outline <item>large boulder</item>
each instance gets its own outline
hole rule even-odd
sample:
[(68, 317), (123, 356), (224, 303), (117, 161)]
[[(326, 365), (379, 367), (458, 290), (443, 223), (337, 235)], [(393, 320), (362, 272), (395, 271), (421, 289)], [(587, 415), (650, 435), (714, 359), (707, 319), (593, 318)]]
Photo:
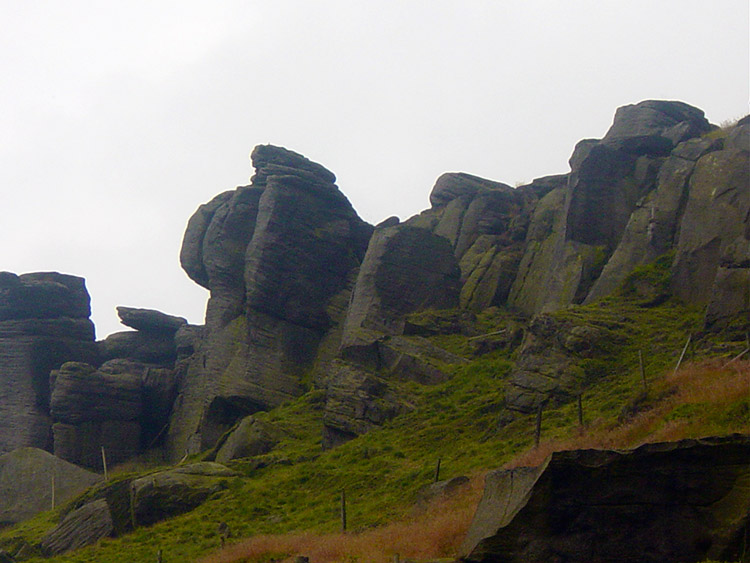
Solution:
[(656, 100), (648, 100), (636, 104), (620, 107), (616, 112), (613, 124), (603, 139), (604, 143), (621, 151), (640, 155), (647, 154), (668, 155), (678, 143), (701, 135), (711, 130), (711, 126), (704, 116), (704, 112), (683, 102)]
[(48, 409), (50, 394), (48, 373), (68, 361), (98, 362), (98, 355), (94, 340), (94, 327), (89, 318), (89, 298), (83, 278), (55, 273), (44, 273), (17, 275), (7, 272), (0, 272), (0, 386), (3, 390), (0, 397), (0, 454), (28, 446), (50, 449), (50, 419)]
[(393, 390), (386, 380), (374, 372), (353, 363), (335, 359), (330, 365), (328, 371), (328, 381), (323, 419), (324, 426), (323, 441), (323, 448), (334, 447), (360, 435), (366, 433), (398, 415), (410, 410), (408, 403)]
[(59, 525), (44, 536), (41, 541), (41, 549), (46, 554), (52, 556), (93, 544), (103, 538), (113, 535), (114, 529), (112, 520), (107, 503), (103, 498), (91, 502), (67, 514)]
[(62, 506), (91, 486), (101, 481), (101, 476), (58, 458), (43, 450), (28, 447), (18, 449), (0, 456), (0, 527), (21, 522), (52, 508), (54, 486), (54, 502), (57, 507)]
[(403, 225), (378, 229), (373, 237), (361, 266), (345, 323), (342, 344), (343, 348), (368, 346), (383, 334), (396, 335), (403, 333), (406, 314), (432, 308), (438, 309), (457, 307), (460, 289), (460, 271), (451, 247), (447, 240), (425, 229)]
[(132, 514), (137, 525), (150, 525), (160, 521), (192, 510), (207, 500), (213, 495), (227, 488), (228, 479), (238, 475), (221, 464), (209, 462), (200, 462), (153, 474), (136, 479), (131, 483), (133, 504)]
[(608, 561), (615, 562), (737, 560), (743, 551), (750, 518), (750, 497), (747, 493), (747, 483), (750, 478), (750, 437), (737, 435), (732, 437), (706, 439), (647, 445), (628, 451), (579, 450), (555, 453), (538, 467), (493, 471), (486, 476), (484, 494), (460, 551), (466, 562), (489, 562)]

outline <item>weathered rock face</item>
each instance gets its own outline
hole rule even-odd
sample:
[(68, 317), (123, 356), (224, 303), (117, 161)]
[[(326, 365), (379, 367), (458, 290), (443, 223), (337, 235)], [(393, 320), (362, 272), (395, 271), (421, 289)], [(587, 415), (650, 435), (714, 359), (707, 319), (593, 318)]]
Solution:
[(675, 293), (687, 302), (702, 306), (709, 305), (707, 320), (708, 325), (727, 324), (735, 317), (744, 317), (743, 330), (750, 324), (750, 287), (747, 282), (750, 271), (750, 149), (742, 143), (744, 129), (746, 137), (750, 128), (749, 124), (736, 127), (733, 138), (737, 143), (728, 142), (724, 150), (712, 152), (701, 157), (697, 162), (689, 183), (688, 199), (680, 226), (673, 269), (673, 284)]
[(168, 368), (161, 368), (126, 359), (107, 361), (98, 369), (88, 364), (69, 362), (51, 373), (52, 398), (50, 406), (55, 454), (65, 460), (90, 467), (101, 468), (103, 463), (100, 449), (104, 447), (107, 463), (112, 464), (124, 461), (153, 446), (165, 432), (175, 395), (177, 382), (175, 372)]
[(329, 367), (327, 391), (324, 419), (323, 447), (327, 449), (341, 444), (359, 435), (364, 434), (394, 417), (410, 410), (408, 403), (394, 392), (383, 377), (358, 365), (340, 360), (334, 360)]
[[(524, 253), (507, 303), (529, 315), (552, 311), (572, 303), (589, 302), (610, 294), (634, 267), (648, 263), (677, 246), (685, 247), (675, 259), (675, 272), (690, 271), (704, 282), (691, 291), (707, 291), (703, 286), (710, 288), (716, 273), (718, 254), (707, 247), (712, 237), (701, 242), (681, 233), (696, 233), (691, 224), (690, 200), (701, 200), (693, 206), (707, 211), (707, 195), (699, 196), (702, 175), (710, 175), (709, 169), (722, 171), (713, 175), (714, 185), (726, 186), (719, 192), (732, 191), (734, 186), (747, 192), (748, 180), (739, 173), (742, 162), (741, 149), (733, 148), (734, 157), (722, 156), (724, 141), (698, 137), (711, 130), (701, 111), (679, 102), (647, 101), (619, 109), (612, 127), (601, 141), (587, 140), (578, 144), (570, 160), (571, 172), (565, 185), (554, 188), (536, 205), (528, 232)], [(732, 213), (733, 232), (714, 233), (718, 245), (732, 244), (743, 221), (735, 219), (745, 204), (738, 204)], [(731, 206), (744, 196), (728, 197)], [(720, 214), (720, 203), (713, 207)], [(722, 164), (708, 164), (718, 159)], [(677, 237), (687, 239), (678, 244)], [(732, 138), (742, 139), (737, 132)]]
[(56, 422), (53, 426), (55, 455), (74, 463), (97, 468), (102, 467), (101, 448), (105, 449), (108, 463), (117, 463), (135, 455), (140, 449), (140, 420), (143, 407), (140, 376), (128, 373), (116, 374), (99, 371), (87, 364), (70, 362), (65, 364), (53, 374), (53, 389), (51, 401), (51, 415)]
[(646, 445), (631, 451), (581, 450), (555, 453), (540, 467), (495, 471), (487, 475), (484, 494), (461, 550), (465, 561), (486, 562), (610, 561), (615, 562), (733, 560), (741, 555), (749, 526), (750, 500), (745, 487), (750, 474), (750, 439), (746, 436), (738, 436)]
[(0, 527), (9, 524), (14, 524), (28, 519), (41, 512), (49, 510), (52, 506), (52, 485), (54, 481), (56, 506), (62, 506), (89, 487), (102, 480), (101, 476), (58, 458), (43, 450), (28, 447), (18, 449), (0, 456)]
[(275, 406), (305, 391), (300, 378), (311, 365), (326, 334), (338, 327), (335, 311), (342, 297), (347, 302), (353, 273), (362, 261), (372, 229), (362, 221), (336, 186), (333, 173), (292, 151), (272, 146), (258, 146), (250, 156), (256, 171), (251, 185), (221, 195), (199, 209), (187, 225), (180, 261), (190, 277), (211, 291), (206, 317), (206, 333), (189, 363), (182, 363), (183, 380), (168, 438), (173, 457), (181, 456), (187, 450), (209, 447), (241, 417)]
[(369, 246), (360, 270), (345, 324), (342, 344), (344, 348), (368, 345), (383, 334), (396, 335), (403, 333), (404, 316), (409, 313), (430, 308), (451, 308), (457, 306), (460, 287), (460, 272), (451, 248), (444, 238), (433, 234), (425, 229), (399, 225), (377, 230)]
[(25, 446), (51, 448), (50, 418), (48, 408), (50, 395), (49, 386), (49, 373), (67, 361), (83, 361), (95, 363), (99, 360), (94, 342), (94, 328), (89, 318), (89, 297), (82, 278), (52, 272), (17, 275), (7, 272), (0, 272), (0, 386), (2, 390), (0, 397), (0, 454)]

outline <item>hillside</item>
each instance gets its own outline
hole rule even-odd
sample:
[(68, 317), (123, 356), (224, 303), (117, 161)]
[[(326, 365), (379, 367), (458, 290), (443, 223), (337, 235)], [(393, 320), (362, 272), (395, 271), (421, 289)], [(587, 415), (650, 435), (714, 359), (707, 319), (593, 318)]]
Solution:
[[(441, 175), (430, 196), (431, 208), (403, 222), (394, 217), (375, 227), (361, 221), (327, 169), (289, 150), (270, 146), (255, 147), (251, 184), (221, 194), (198, 209), (189, 222), (179, 258), (190, 278), (211, 291), (204, 327), (148, 309), (119, 308), (123, 323), (134, 329), (94, 343), (83, 279), (55, 274), (0, 276), (0, 369), (13, 392), (0, 399), (0, 454), (26, 445), (49, 450), (69, 462), (101, 471), (106, 450), (110, 478), (71, 502), (0, 532), (0, 546), (21, 561), (154, 561), (161, 550), (163, 561), (269, 561), (307, 554), (314, 561), (387, 561), (399, 556), (421, 559), (456, 557), (465, 537), (487, 470), (539, 464), (555, 449), (632, 448), (646, 443), (750, 432), (750, 236), (749, 121), (721, 129), (707, 123), (700, 110), (679, 102), (649, 101), (619, 109), (604, 139), (580, 141), (570, 158), (571, 171), (515, 188), (460, 172)], [(423, 489), (436, 480), (437, 467), (441, 478), (469, 477), (453, 496)], [(43, 560), (40, 553), (64, 551), (70, 537), (90, 528), (93, 545)], [(346, 496), (348, 534), (337, 534), (342, 490)], [(86, 514), (71, 534), (56, 523), (71, 514)], [(225, 542), (233, 547), (211, 556)]]

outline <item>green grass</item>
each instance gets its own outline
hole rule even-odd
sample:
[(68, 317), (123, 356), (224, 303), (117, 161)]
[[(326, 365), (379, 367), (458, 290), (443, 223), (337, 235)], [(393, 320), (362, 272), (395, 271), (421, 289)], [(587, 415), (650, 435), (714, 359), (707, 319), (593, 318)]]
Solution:
[[(350, 529), (363, 531), (404, 517), (411, 511), (419, 489), (432, 481), (437, 460), (441, 459), (441, 478), (472, 474), (504, 465), (533, 444), (533, 415), (509, 415), (504, 406), (505, 392), (517, 352), (503, 348), (475, 358), (469, 334), (485, 334), (519, 322), (512, 314), (494, 308), (475, 317), (464, 332), (431, 336), (432, 342), (471, 360), (468, 364), (452, 367), (450, 380), (428, 388), (414, 383), (400, 383), (413, 399), (415, 409), (390, 421), (383, 427), (327, 452), (321, 449), (324, 391), (315, 390), (283, 407), (256, 416), (277, 425), (286, 436), (270, 454), (228, 464), (243, 476), (228, 480), (228, 487), (193, 512), (44, 562), (153, 562), (161, 549), (165, 561), (191, 561), (219, 547), (218, 523), (227, 522), (234, 538), (295, 531), (335, 532), (338, 528), (340, 493), (346, 489)], [(595, 328), (601, 336), (592, 350), (574, 359), (581, 374), (586, 422), (602, 428), (615, 428), (629, 417), (662, 403), (671, 391), (664, 381), (673, 368), (689, 334), (699, 334), (701, 314), (669, 299), (655, 306), (645, 306), (641, 295), (628, 289), (627, 281), (621, 294), (591, 305), (570, 307), (553, 314), (556, 321)], [(727, 434), (747, 425), (749, 402), (745, 398), (720, 407), (709, 401), (678, 405), (664, 413), (657, 425), (691, 422), (695, 433)], [(575, 400), (558, 402), (545, 410), (542, 431), (545, 440), (566, 440), (579, 435)], [(57, 516), (49, 512), (0, 534), (0, 545), (15, 551), (23, 540), (33, 545), (53, 526)], [(716, 336), (696, 336), (692, 354), (699, 357), (717, 349)], [(658, 266), (639, 270), (636, 274), (663, 288), (664, 278)], [(650, 392), (643, 394), (639, 364), (639, 350), (643, 355)], [(745, 343), (721, 343), (730, 353)], [(433, 313), (432, 323), (445, 327), (440, 313)]]

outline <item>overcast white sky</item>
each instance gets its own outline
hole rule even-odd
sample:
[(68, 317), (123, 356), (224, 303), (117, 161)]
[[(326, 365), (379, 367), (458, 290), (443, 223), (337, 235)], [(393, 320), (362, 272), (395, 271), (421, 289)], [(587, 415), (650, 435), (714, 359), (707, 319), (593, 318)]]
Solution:
[(54, 270), (86, 277), (99, 339), (123, 328), (116, 317), (115, 305), (154, 308), (202, 323), (207, 292), (189, 280), (179, 267), (178, 254), (185, 225), (196, 208), (220, 192), (246, 183), (253, 171), (247, 156), (257, 143), (273, 143), (295, 150), (331, 169), (359, 214), (374, 224), (393, 214), (405, 218), (429, 207), (428, 196), (435, 179), (444, 171), (463, 171), (511, 184), (569, 170), (567, 161), (577, 140), (604, 135), (618, 106), (649, 99), (679, 99), (703, 109), (714, 124), (746, 114), (750, 98), (748, 0), (504, 1), (211, 0), (7, 1), (0, 2), (0, 190), (0, 269), (19, 273)]

